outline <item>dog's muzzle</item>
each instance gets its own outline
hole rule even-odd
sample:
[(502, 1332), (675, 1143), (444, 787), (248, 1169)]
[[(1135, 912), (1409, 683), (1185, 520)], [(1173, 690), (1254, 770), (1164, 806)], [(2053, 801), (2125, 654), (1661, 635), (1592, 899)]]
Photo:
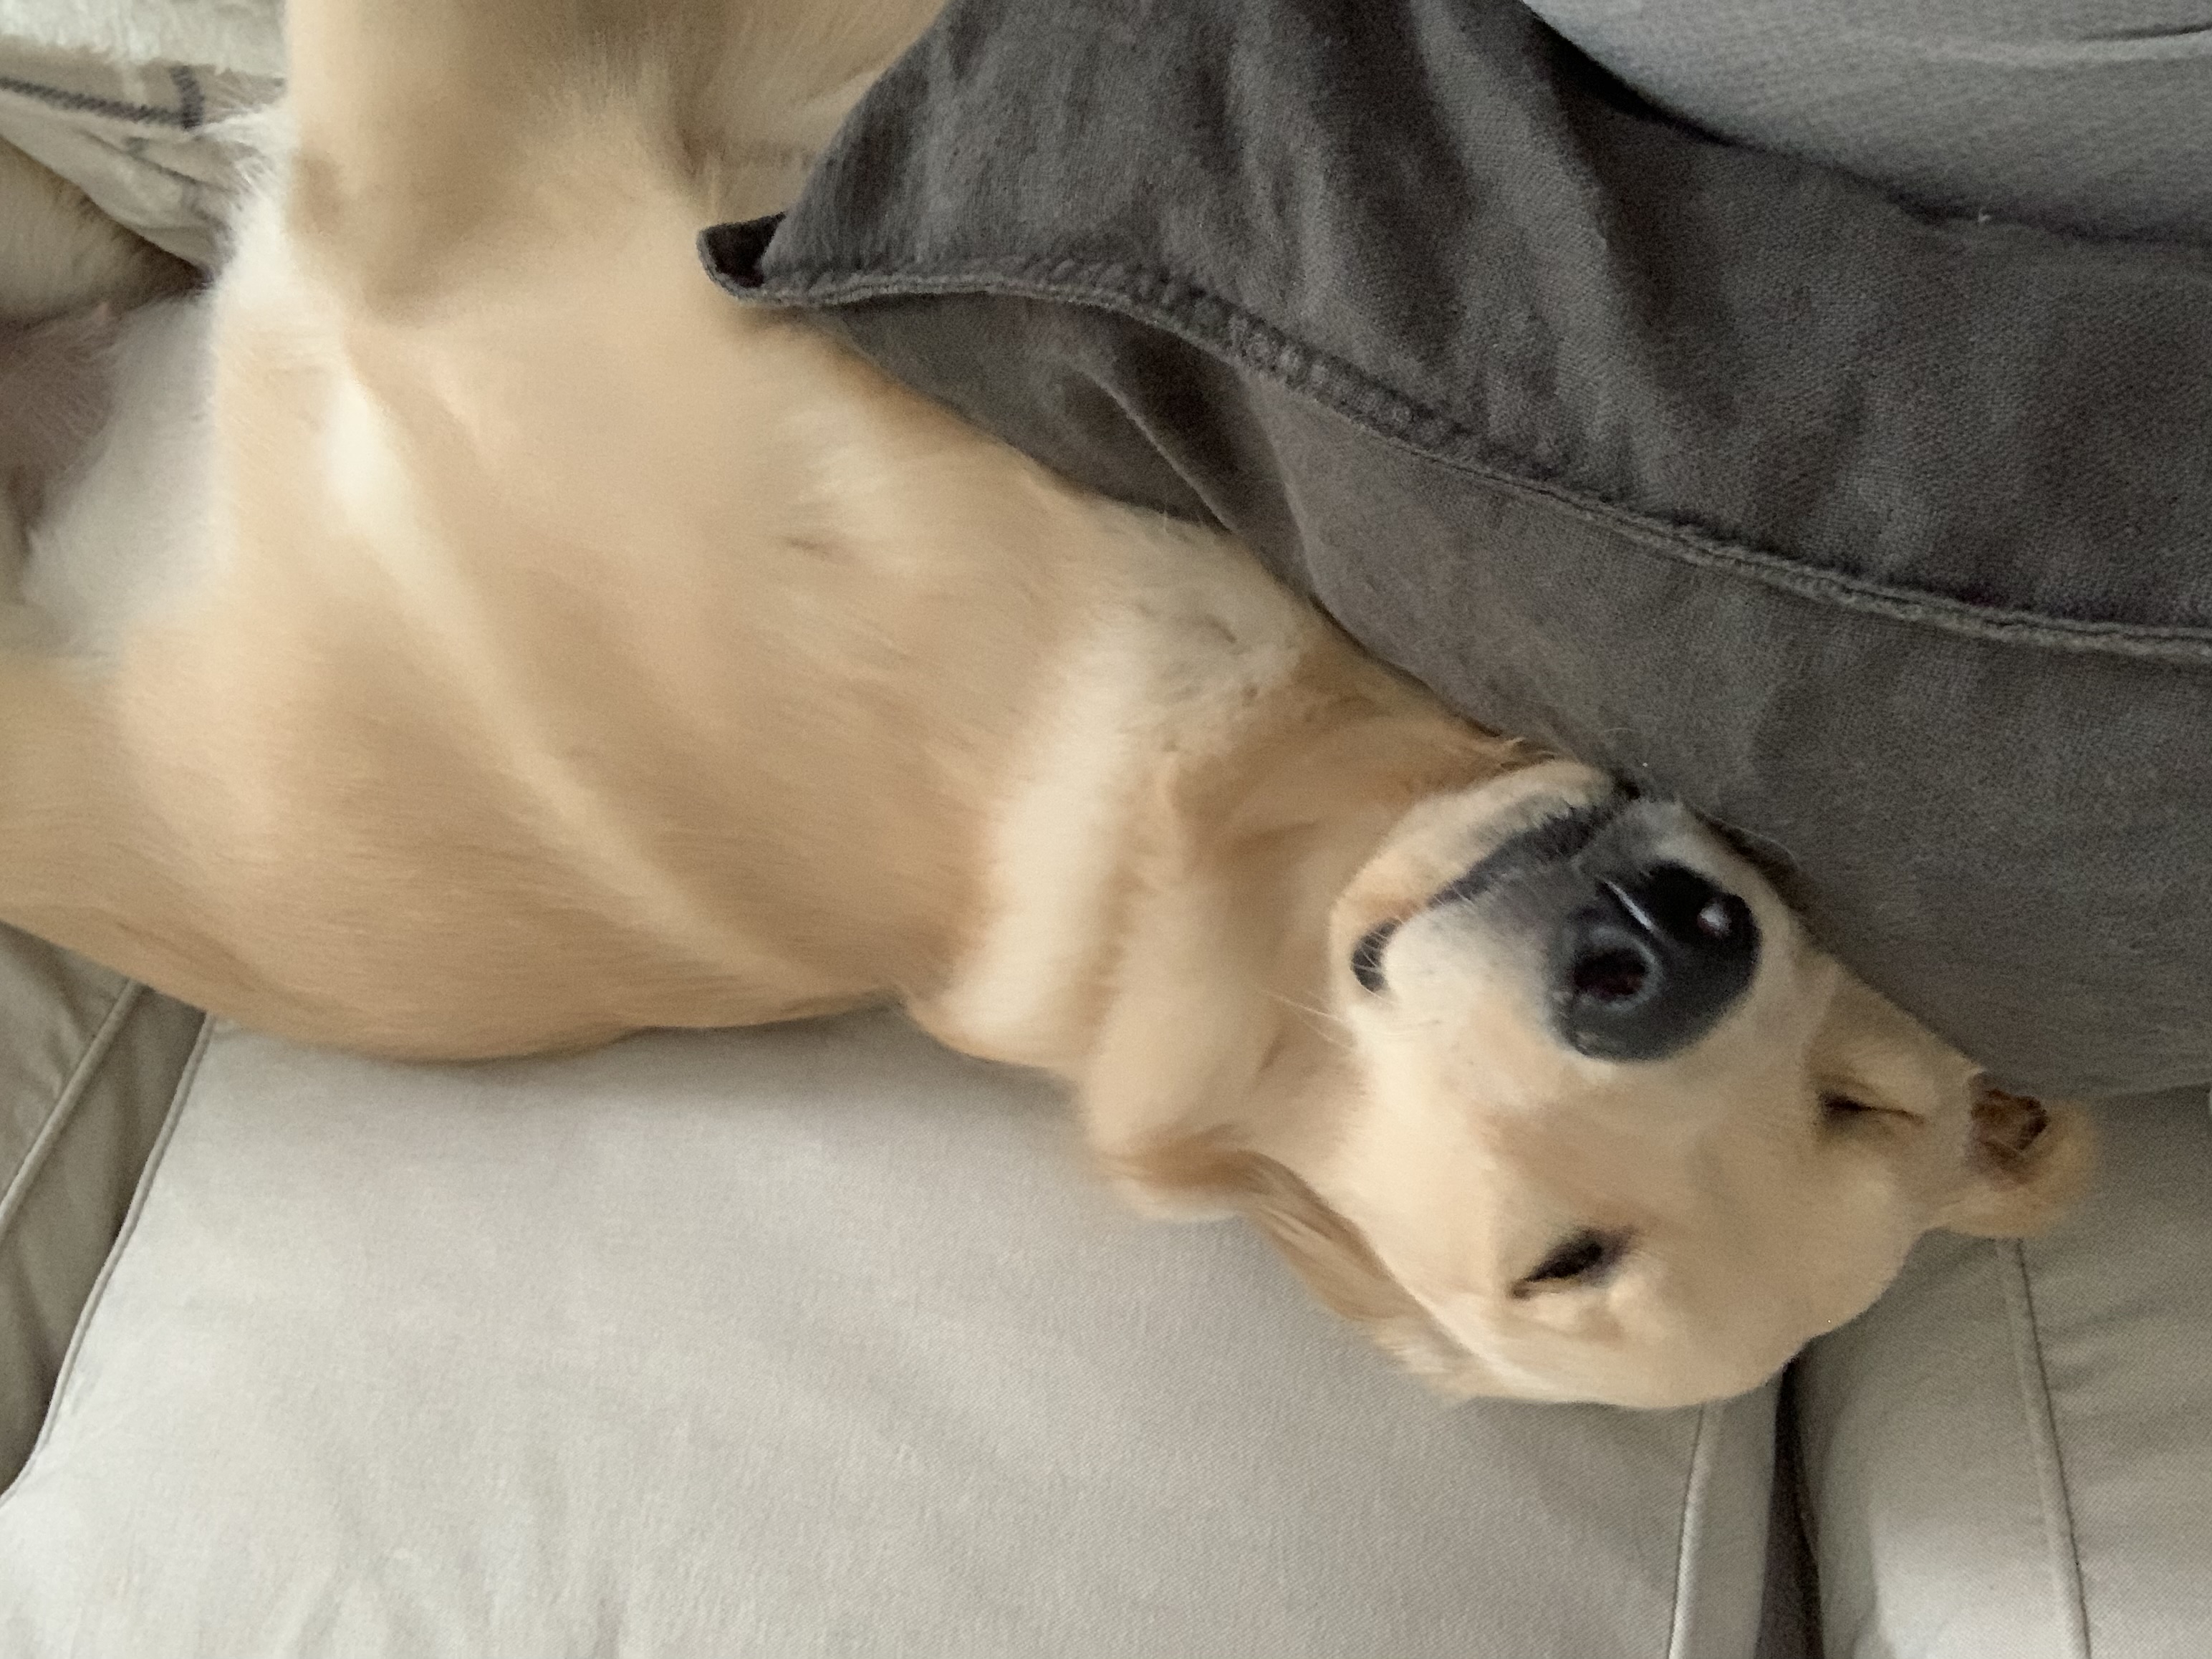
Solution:
[(1433, 898), (1432, 905), (1472, 902), (1493, 894), (1543, 939), (1547, 994), (1557, 1032), (1577, 1053), (1622, 1063), (1658, 1060), (1685, 1048), (1711, 1030), (1746, 992), (1756, 972), (1760, 945), (1759, 928), (1747, 901), (1690, 867), (1653, 853), (1655, 823), (1634, 794), (1620, 791), (1548, 818), (1514, 836)]

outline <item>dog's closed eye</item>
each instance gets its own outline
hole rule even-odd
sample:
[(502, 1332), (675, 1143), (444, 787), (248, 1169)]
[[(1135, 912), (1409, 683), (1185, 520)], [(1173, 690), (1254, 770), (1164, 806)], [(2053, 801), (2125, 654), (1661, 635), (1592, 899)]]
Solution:
[(1626, 1254), (1631, 1242), (1628, 1235), (1584, 1230), (1565, 1238), (1515, 1285), (1512, 1294), (1516, 1297), (1525, 1297), (1556, 1288), (1599, 1284), (1612, 1274)]
[(1861, 1096), (1831, 1091), (1821, 1095), (1820, 1105), (1823, 1127), (1831, 1131), (1846, 1131), (1869, 1125), (1909, 1126), (1915, 1120), (1911, 1113), (1876, 1103)]

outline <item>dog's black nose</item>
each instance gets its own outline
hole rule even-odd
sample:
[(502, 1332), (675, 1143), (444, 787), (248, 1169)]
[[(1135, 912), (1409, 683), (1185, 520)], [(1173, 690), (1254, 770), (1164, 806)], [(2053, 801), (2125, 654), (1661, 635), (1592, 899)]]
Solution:
[(1596, 895), (1567, 917), (1553, 945), (1554, 998), (1560, 1030), (1571, 1048), (1593, 1058), (1620, 1061), (1653, 1060), (1679, 1051), (1708, 1031), (1747, 987), (1756, 969), (1759, 942), (1757, 924), (1745, 900), (1681, 865), (1661, 864), (1625, 878), (1601, 878)]

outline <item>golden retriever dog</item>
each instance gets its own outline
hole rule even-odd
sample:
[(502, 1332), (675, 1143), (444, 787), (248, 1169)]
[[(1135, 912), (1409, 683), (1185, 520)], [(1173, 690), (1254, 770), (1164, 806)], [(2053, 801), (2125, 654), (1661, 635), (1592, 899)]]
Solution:
[(702, 227), (775, 209), (870, 76), (927, 22), (931, 0), (295, 0), (286, 136), (216, 289), (131, 315), (118, 346), (115, 419), (32, 531), (0, 682), (0, 916), (227, 1017), (276, 1033), (392, 1055), (462, 1059), (594, 1045), (641, 1028), (737, 1026), (890, 1000), (953, 1048), (1065, 1079), (1103, 1165), (1160, 1209), (1250, 1213), (1328, 1301), (1447, 1391), (1668, 1407), (1744, 1390), (1872, 1301), (1929, 1227), (2006, 1233), (2039, 1221), (2077, 1181), (2087, 1146), (2079, 1114), (1992, 1091), (1971, 1064), (1822, 954), (1759, 873), (1681, 806), (1474, 729), (1359, 652), (1221, 537), (1082, 494), (790, 319), (720, 294), (694, 258)]

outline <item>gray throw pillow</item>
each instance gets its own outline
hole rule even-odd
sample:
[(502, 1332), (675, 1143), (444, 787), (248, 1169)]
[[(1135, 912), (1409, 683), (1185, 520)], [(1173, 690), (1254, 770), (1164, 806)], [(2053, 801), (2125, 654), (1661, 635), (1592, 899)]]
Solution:
[(704, 255), (732, 292), (813, 313), (884, 368), (1080, 481), (1114, 495), (1229, 527), (1367, 646), (1474, 717), (1680, 794), (1766, 858), (1823, 937), (1874, 982), (2021, 1085), (2112, 1093), (2212, 1077), (2212, 262), (2201, 249), (2103, 243), (1914, 211), (1831, 171), (1717, 143), (1646, 109), (1508, 0), (1107, 0), (1048, 6), (957, 0), (862, 104), (788, 216), (707, 232)]

